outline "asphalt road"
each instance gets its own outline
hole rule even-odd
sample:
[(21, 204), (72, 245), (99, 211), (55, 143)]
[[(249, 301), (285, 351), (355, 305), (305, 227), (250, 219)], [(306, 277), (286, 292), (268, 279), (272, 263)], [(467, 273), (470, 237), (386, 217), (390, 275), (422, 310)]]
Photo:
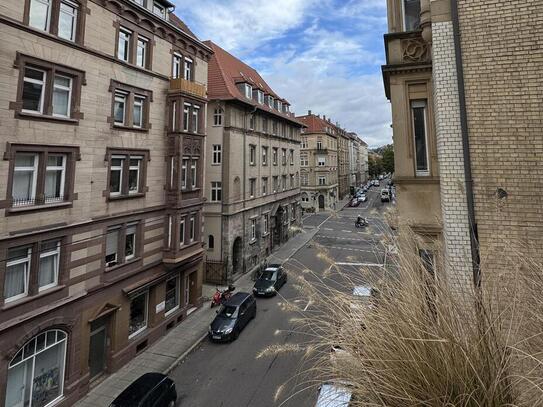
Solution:
[[(304, 308), (303, 300), (294, 288), (291, 279), (280, 291), (276, 297), (257, 300), (257, 317), (247, 325), (235, 342), (224, 344), (216, 344), (206, 340), (187, 357), (170, 375), (175, 381), (181, 406), (200, 407), (214, 406), (229, 407), (263, 407), (274, 406), (297, 407), (314, 407), (316, 399), (316, 390), (314, 386), (307, 388), (306, 384), (310, 379), (307, 370), (310, 366), (311, 361), (302, 361), (301, 355), (293, 353), (257, 358), (258, 354), (271, 345), (296, 344), (305, 343), (310, 339), (301, 332), (293, 332), (290, 320), (295, 315), (281, 307), (287, 301), (295, 301)], [(386, 260), (381, 243), (385, 226), (382, 220), (382, 210), (387, 204), (380, 203), (379, 194), (380, 188), (374, 187), (369, 192), (369, 201), (356, 208), (346, 208), (335, 214), (319, 213), (304, 217), (304, 227), (320, 229), (313, 240), (295, 254), (284, 266), (291, 273), (301, 272), (305, 267), (318, 275), (329, 266), (316, 256), (323, 246), (340, 266), (355, 272), (360, 265), (379, 267)], [(370, 226), (363, 229), (355, 228), (354, 223), (358, 214), (369, 218)]]

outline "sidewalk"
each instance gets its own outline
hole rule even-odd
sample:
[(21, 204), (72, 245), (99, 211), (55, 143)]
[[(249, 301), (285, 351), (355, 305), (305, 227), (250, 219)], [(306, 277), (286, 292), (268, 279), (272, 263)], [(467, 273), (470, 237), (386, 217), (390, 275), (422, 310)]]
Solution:
[[(183, 322), (175, 327), (168, 334), (152, 345), (115, 373), (106, 378), (103, 382), (91, 389), (89, 393), (75, 405), (79, 407), (107, 407), (119, 393), (126, 388), (130, 383), (143, 374), (149, 372), (162, 372), (167, 374), (175, 368), (184, 358), (206, 338), (208, 326), (214, 317), (216, 309), (211, 309), (207, 300), (202, 307), (195, 311)], [(292, 238), (275, 252), (268, 257), (268, 263), (285, 262), (308, 242), (317, 233), (319, 229), (305, 230)], [(253, 284), (250, 274), (245, 274), (236, 281), (236, 291), (251, 292)], [(203, 285), (203, 297), (209, 297), (215, 292), (215, 286), (209, 285)]]

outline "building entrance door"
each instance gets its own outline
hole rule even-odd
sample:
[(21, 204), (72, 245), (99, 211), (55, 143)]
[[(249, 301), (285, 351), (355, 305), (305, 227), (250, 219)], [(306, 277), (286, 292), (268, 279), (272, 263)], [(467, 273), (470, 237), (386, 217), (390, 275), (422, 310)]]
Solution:
[(318, 200), (319, 205), (319, 209), (324, 209), (325, 207), (325, 199), (324, 195), (320, 194), (322, 195), (319, 195)]
[(104, 372), (107, 367), (107, 347), (108, 337), (107, 326), (108, 318), (103, 317), (91, 323), (91, 328), (88, 360), (91, 380)]

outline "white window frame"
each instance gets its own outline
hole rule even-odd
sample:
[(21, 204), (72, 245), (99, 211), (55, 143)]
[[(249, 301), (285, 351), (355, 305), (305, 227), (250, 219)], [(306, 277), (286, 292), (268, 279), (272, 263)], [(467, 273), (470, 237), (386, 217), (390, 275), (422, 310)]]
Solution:
[(222, 145), (218, 144), (213, 144), (212, 147), (212, 165), (218, 165), (222, 163)]
[[(114, 227), (108, 228), (107, 232), (106, 233), (106, 251), (104, 259), (105, 260), (105, 264), (106, 268), (110, 267), (114, 267), (120, 264), (121, 264), (120, 258), (119, 247), (119, 242), (121, 229), (118, 225)], [(115, 259), (111, 261), (107, 262), (105, 259), (106, 259), (108, 255), (107, 250), (107, 239), (109, 234), (116, 234), (117, 239), (116, 240)], [(109, 265), (109, 264), (114, 262), (116, 264)]]
[(22, 109), (22, 112), (43, 114), (44, 103), (45, 87), (47, 76), (47, 72), (41, 69), (36, 68), (32, 67), (25, 67), (25, 74), (27, 69), (30, 69), (39, 72), (43, 73), (43, 77), (42, 81), (24, 76), (23, 81), (24, 82), (41, 85), (41, 92), (39, 106), (39, 110)]
[(262, 196), (266, 196), (267, 195), (268, 185), (268, 178), (266, 177), (262, 177), (262, 181), (261, 179), (262, 185)]
[[(62, 166), (51, 166), (46, 161), (46, 178), (47, 176), (47, 171), (61, 171), (61, 177), (60, 190), (61, 196), (57, 197), (45, 197), (45, 203), (55, 202), (60, 201), (64, 199), (65, 182), (66, 172), (66, 168), (67, 156), (64, 154), (56, 154), (52, 153), (47, 156), (47, 158), (50, 156), (62, 156)], [(45, 193), (45, 186), (44, 191)]]
[(183, 56), (178, 53), (174, 53), (173, 55), (172, 64), (172, 76), (175, 80), (176, 79), (181, 77), (182, 68), (183, 64)]
[(176, 125), (177, 107), (177, 101), (174, 100), (172, 103), (172, 131), (176, 132)]
[[(400, 6), (401, 9), (402, 31), (407, 31), (406, 17), (405, 8), (405, 1), (407, 0), (400, 0), (401, 5)], [(420, 24), (420, 20), (419, 18), (419, 22)]]
[[(124, 155), (112, 155), (111, 157), (110, 172), (110, 178), (113, 171), (120, 171), (119, 184), (119, 190), (117, 191), (111, 191), (111, 189), (110, 190), (110, 196), (120, 196), (122, 193), (122, 188), (124, 172), (124, 160), (128, 159), (128, 157)], [(113, 165), (113, 161), (114, 159), (118, 159), (122, 160), (120, 166)], [(111, 187), (111, 183), (110, 182), (110, 187)]]
[(255, 241), (256, 239), (256, 225), (257, 219), (255, 218), (256, 219), (251, 219), (251, 241)]
[(190, 166), (190, 170), (191, 186), (193, 189), (197, 187), (197, 177), (198, 159), (196, 158), (192, 158), (191, 161)]
[(258, 103), (260, 104), (264, 104), (264, 92), (260, 90), (257, 90), (257, 95)]
[(268, 163), (268, 148), (267, 146), (263, 146), (262, 149), (262, 165), (267, 165)]
[[(145, 37), (141, 36), (138, 36), (136, 48), (136, 65), (142, 68), (146, 68), (147, 63), (147, 59), (149, 39)], [(139, 50), (142, 49), (141, 60), (140, 62), (140, 56)], [(143, 46), (139, 45), (143, 44)]]
[(266, 235), (268, 234), (269, 220), (269, 216), (268, 214), (264, 214), (263, 217), (263, 234)]
[(195, 241), (196, 232), (195, 215), (191, 215), (189, 221), (189, 242), (192, 243)]
[[(72, 97), (73, 79), (70, 77), (63, 75), (55, 74), (53, 78), (53, 94), (56, 88), (57, 89), (64, 91), (68, 91), (67, 109), (67, 115), (57, 114), (59, 113), (53, 113), (51, 114), (55, 117), (60, 117), (69, 118), (71, 115), (71, 101)], [(69, 80), (69, 86), (65, 86), (56, 84), (55, 81), (57, 77), (63, 78)], [(53, 105), (53, 109), (54, 111), (54, 107)]]
[[(166, 288), (168, 282), (172, 280), (175, 280), (175, 285), (176, 305), (172, 309), (165, 312), (165, 317), (166, 317), (170, 315), (179, 309), (180, 305), (180, 280), (179, 275), (177, 275), (173, 277), (166, 280), (165, 287)], [(166, 299), (167, 291), (165, 291), (165, 302), (166, 304)]]
[(307, 142), (307, 138), (303, 137), (301, 139), (301, 147), (302, 149), (306, 149), (308, 146)]
[(290, 165), (294, 165), (294, 150), (290, 149), (292, 150), (289, 150), (289, 157)]
[(324, 157), (317, 157), (318, 165), (319, 166), (326, 166), (326, 158)]
[(269, 108), (273, 108), (274, 104), (274, 100), (273, 96), (268, 96), (268, 106)]
[[(136, 190), (131, 191), (129, 185), (128, 188), (128, 194), (131, 195), (140, 193), (140, 189), (141, 169), (144, 156), (128, 156), (127, 158), (129, 161), (129, 172), (128, 176), (130, 177), (130, 171), (137, 171), (137, 179)], [(133, 160), (137, 160), (138, 165), (132, 165), (131, 161)]]
[(213, 118), (214, 116), (214, 122), (213, 126), (216, 127), (222, 126), (223, 124), (223, 109), (220, 107), (214, 109), (214, 113)]
[[(144, 119), (144, 113), (146, 97), (141, 95), (134, 95), (133, 106), (132, 122), (133, 127), (137, 128), (141, 128), (143, 127)], [(135, 116), (134, 112), (136, 108), (140, 108), (140, 119), (139, 123), (134, 123), (134, 120)]]
[[(16, 159), (14, 165), (14, 172), (20, 171), (21, 172), (28, 172), (32, 171), (33, 175), (32, 184), (32, 192), (29, 198), (30, 203), (25, 203), (15, 206), (33, 205), (35, 200), (36, 192), (37, 181), (39, 160), (39, 155), (31, 153), (16, 153), (16, 155), (27, 156), (34, 156), (34, 165), (31, 167), (16, 167)], [(13, 190), (13, 181), (12, 182), (12, 192)], [(15, 177), (12, 178), (15, 179)]]
[[(137, 233), (138, 223), (136, 222), (134, 223), (130, 223), (126, 225), (125, 233), (124, 246), (124, 254), (125, 262), (132, 259), (136, 258), (137, 244)], [(126, 255), (126, 237), (127, 239), (129, 229), (133, 229), (133, 233), (129, 233), (134, 236), (134, 239), (133, 252), (130, 256)]]
[(193, 131), (194, 133), (198, 133), (199, 131), (199, 125), (200, 125), (199, 121), (200, 111), (200, 107), (196, 105), (193, 105), (192, 113), (193, 125)]
[(251, 85), (247, 84), (245, 84), (245, 97), (249, 99), (252, 99), (252, 90), (253, 90)]
[(250, 165), (256, 165), (256, 145), (250, 145), (249, 148), (250, 157), (249, 163), (250, 161)]
[(222, 199), (222, 182), (215, 181), (211, 181), (211, 194), (210, 201), (213, 202), (220, 202)]
[[(414, 164), (416, 176), (430, 176), (430, 162), (428, 140), (427, 110), (427, 100), (412, 100), (410, 104), (411, 113), (412, 129), (413, 139), (414, 157)], [(423, 108), (424, 126), (424, 136), (426, 159), (426, 170), (417, 170), (417, 162), (416, 141), (414, 111), (415, 108)]]
[[(133, 32), (123, 27), (122, 26), (119, 30), (118, 46), (117, 53), (117, 58), (122, 61), (126, 62), (130, 62), (130, 43)], [(126, 60), (123, 54), (121, 57), (121, 41), (123, 41), (124, 46), (123, 48), (126, 54)]]
[(173, 219), (172, 215), (168, 215), (168, 248), (171, 248), (172, 246), (172, 233), (173, 223)]
[[(119, 91), (115, 91), (114, 98), (115, 98), (114, 103), (114, 109), (113, 116), (114, 124), (117, 125), (124, 126), (126, 122), (126, 115), (128, 94), (124, 92)], [(123, 118), (122, 122), (117, 121), (116, 117), (115, 116), (115, 104), (117, 104), (118, 103), (122, 103), (123, 105)]]
[(184, 103), (183, 116), (183, 130), (184, 132), (188, 132), (189, 130), (190, 112), (191, 104), (189, 103)]
[(188, 174), (190, 162), (190, 158), (186, 156), (182, 158), (181, 173), (181, 189), (187, 189), (188, 185)]
[(192, 81), (194, 79), (192, 78), (193, 74), (192, 69), (194, 62), (191, 58), (185, 57), (184, 59), (183, 78), (188, 81)]
[[(58, 240), (55, 249), (40, 253), (40, 266), (41, 264), (41, 259), (52, 256), (56, 256), (54, 262), (54, 281), (51, 283), (41, 287), (40, 288), (38, 280), (38, 292), (40, 292), (56, 286), (58, 285), (59, 270), (60, 260), (60, 250), (61, 244), (60, 240)], [(39, 269), (38, 272), (39, 274)]]
[(185, 217), (184, 217), (180, 220), (179, 225), (179, 246), (181, 247), (185, 246), (186, 242), (185, 241), (186, 233), (185, 226), (186, 222), (185, 221)]
[(156, 1), (154, 1), (153, 4), (153, 14), (154, 14), (164, 19), (166, 19), (166, 7), (162, 5)]
[(256, 193), (256, 179), (254, 178), (250, 178), (249, 181), (249, 194), (250, 198), (254, 198)]
[[(27, 256), (24, 258), (15, 259), (10, 261), (8, 260), (6, 264), (6, 275), (7, 273), (7, 268), (17, 265), (21, 264), (26, 263), (24, 271), (25, 275), (24, 282), (24, 292), (20, 294), (10, 297), (4, 298), (4, 303), (15, 301), (28, 296), (29, 286), (29, 282), (31, 263), (32, 251), (31, 247), (27, 247)], [(2, 294), (4, 296), (5, 294), (5, 290)]]
[[(29, 15), (29, 25), (34, 28), (44, 31), (49, 31), (50, 27), (51, 20), (52, 4), (52, 0), (31, 0), (30, 4)], [(41, 27), (34, 26), (30, 24), (30, 16), (32, 13), (32, 6), (37, 3), (41, 3), (43, 5), (47, 6), (47, 11), (46, 16), (45, 27), (41, 26)]]
[[(142, 293), (137, 295), (132, 298), (131, 297), (131, 302), (135, 299), (143, 295), (145, 296), (145, 312), (144, 310), (145, 318), (145, 325), (136, 331), (131, 334), (129, 334), (128, 339), (131, 339), (135, 337), (147, 329), (149, 321), (149, 293), (150, 292), (146, 291)], [(129, 325), (130, 323), (130, 316), (129, 318)]]
[(326, 176), (318, 176), (318, 185), (321, 186), (326, 185)]
[[(75, 3), (67, 0), (63, 0), (60, 2), (59, 13), (59, 17), (58, 26), (59, 24), (58, 36), (69, 41), (75, 41), (77, 33), (77, 21), (79, 9), (78, 5)], [(67, 38), (61, 35), (60, 34), (60, 24), (61, 16), (63, 13), (68, 16), (72, 18), (72, 28), (70, 38)], [(62, 10), (62, 4), (73, 9), (73, 12), (70, 13)]]

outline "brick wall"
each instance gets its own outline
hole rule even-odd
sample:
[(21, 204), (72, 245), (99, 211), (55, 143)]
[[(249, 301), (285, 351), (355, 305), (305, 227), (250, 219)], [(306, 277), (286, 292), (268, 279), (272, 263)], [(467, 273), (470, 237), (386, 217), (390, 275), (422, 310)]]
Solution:
[[(541, 259), (543, 243), (543, 130), (542, 98), (543, 92), (543, 2), (539, 0), (519, 0), (511, 3), (498, 0), (459, 0), (459, 11), (469, 132), (473, 171), (476, 213), (482, 258), (494, 265), (503, 264), (496, 254), (520, 247)], [(499, 187), (507, 192), (507, 198), (499, 199), (496, 193)]]

